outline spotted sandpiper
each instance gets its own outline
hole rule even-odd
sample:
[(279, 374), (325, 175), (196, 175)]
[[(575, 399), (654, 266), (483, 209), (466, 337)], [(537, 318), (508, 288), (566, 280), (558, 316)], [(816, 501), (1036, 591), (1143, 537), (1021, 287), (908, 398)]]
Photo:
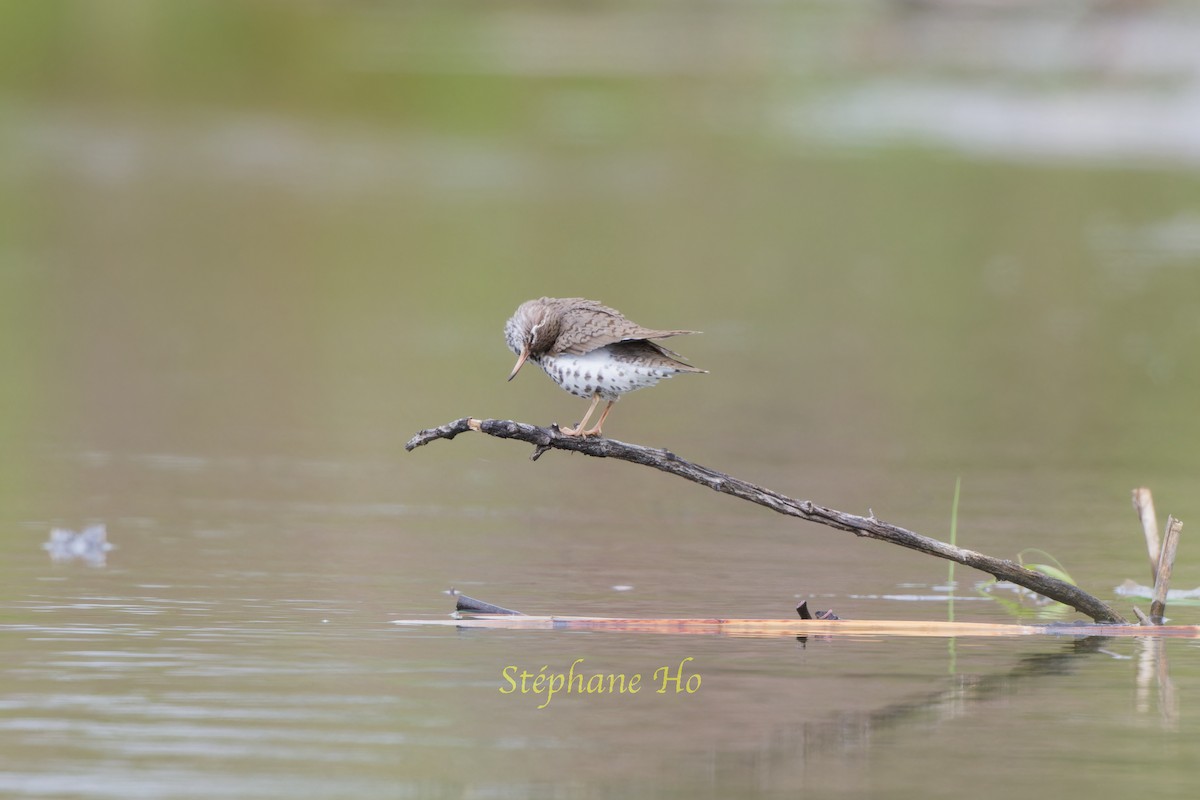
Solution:
[[(505, 336), (509, 348), (519, 357), (508, 379), (512, 380), (527, 360), (537, 363), (564, 391), (592, 401), (582, 421), (575, 427), (560, 428), (561, 433), (571, 436), (600, 436), (602, 425), (620, 396), (635, 390), (655, 385), (661, 380), (682, 372), (701, 373), (708, 371), (691, 366), (680, 360), (678, 355), (651, 340), (694, 333), (686, 330), (660, 330), (645, 328), (627, 319), (619, 312), (596, 301), (579, 298), (542, 298), (524, 302), (506, 323)], [(585, 428), (601, 399), (607, 403), (594, 428)]]

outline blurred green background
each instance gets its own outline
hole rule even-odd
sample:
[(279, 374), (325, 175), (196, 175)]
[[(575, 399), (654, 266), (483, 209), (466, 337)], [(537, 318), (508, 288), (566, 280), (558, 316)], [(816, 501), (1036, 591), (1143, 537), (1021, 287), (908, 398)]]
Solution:
[(502, 322), (521, 300), (544, 294), (595, 296), (646, 324), (704, 329), (681, 347), (712, 374), (632, 397), (615, 412), (612, 436), (668, 440), (686, 452), (706, 442), (716, 458), (747, 452), (772, 462), (893, 459), (898, 466), (1013, 461), (1053, 473), (1077, 463), (1106, 470), (1120, 486), (1154, 480), (1188, 503), (1200, 318), (1196, 311), (1200, 226), (1195, 158), (1197, 59), (1177, 32), (1195, 21), (1191, 6), (1072, 3), (1044, 11), (915, 3), (696, 4), (130, 2), (43, 2), (0, 5), (0, 291), (4, 332), (3, 493), (16, 518), (68, 515), (32, 500), (43, 487), (29, 448), (188, 452), (395, 452), (412, 431), (465, 413), (573, 422), (577, 406), (537, 374), (505, 387)]

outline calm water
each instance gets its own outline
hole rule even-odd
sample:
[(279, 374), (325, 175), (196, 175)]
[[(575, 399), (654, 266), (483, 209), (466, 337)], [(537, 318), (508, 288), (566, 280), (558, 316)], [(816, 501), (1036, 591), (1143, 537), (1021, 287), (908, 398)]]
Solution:
[[(800, 599), (850, 618), (1014, 621), (1013, 611), (978, 590), (987, 577), (959, 568), (951, 602), (945, 563), (768, 512), (636, 466), (552, 453), (530, 463), (528, 446), (473, 435), (404, 453), (413, 432), (466, 415), (574, 423), (585, 407), (533, 371), (505, 384), (512, 361), (500, 330), (517, 303), (540, 294), (596, 296), (646, 325), (703, 329), (676, 347), (710, 375), (683, 376), (622, 401), (604, 428), (614, 438), (654, 445), (780, 491), (946, 539), (955, 481), (962, 478), (958, 543), (996, 556), (1059, 561), (1083, 587), (1131, 612), (1114, 587), (1149, 575), (1128, 491), (1141, 484), (1186, 525), (1173, 587), (1200, 586), (1188, 532), (1200, 515), (1195, 488), (1200, 324), (1200, 19), (1189, 4), (955, 11), (932, 4), (604, 4), (586, 9), (418, 4), (288, 8), (274, 3), (42, 3), (0, 9), (0, 796), (17, 798), (500, 797), (827, 797), (1196, 796), (1200, 646), (1190, 641), (706, 637), (399, 627), (395, 619), (445, 619), (449, 588), (530, 613), (787, 618)], [(639, 693), (557, 697), (505, 692), (504, 670), (564, 672), (579, 658), (585, 674), (642, 675)], [(49, 531), (102, 523), (113, 546), (102, 565), (50, 560)], [(697, 691), (657, 693), (656, 673), (683, 665)], [(1200, 622), (1195, 606), (1171, 605), (1174, 622)]]

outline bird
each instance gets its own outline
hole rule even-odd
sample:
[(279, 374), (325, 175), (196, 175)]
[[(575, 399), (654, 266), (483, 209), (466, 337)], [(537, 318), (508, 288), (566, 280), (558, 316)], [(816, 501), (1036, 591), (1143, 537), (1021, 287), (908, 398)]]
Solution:
[[(696, 333), (688, 330), (662, 330), (646, 328), (631, 321), (619, 312), (596, 301), (583, 298), (559, 298), (544, 297), (523, 302), (506, 323), (504, 332), (507, 345), (519, 357), (508, 378), (512, 380), (528, 360), (535, 363), (564, 390), (592, 402), (582, 420), (575, 427), (559, 427), (560, 434), (579, 437), (602, 436), (602, 427), (616, 401), (623, 395), (638, 389), (656, 385), (661, 380), (682, 373), (705, 373), (709, 371), (688, 365), (680, 356), (652, 340)], [(587, 423), (602, 399), (607, 403), (594, 427), (587, 429)]]

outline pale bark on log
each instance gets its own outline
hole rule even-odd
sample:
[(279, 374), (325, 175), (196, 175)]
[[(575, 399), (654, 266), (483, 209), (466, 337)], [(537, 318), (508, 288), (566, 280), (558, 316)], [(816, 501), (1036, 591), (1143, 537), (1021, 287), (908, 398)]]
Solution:
[(1096, 621), (1126, 624), (1126, 620), (1104, 602), (1070, 584), (1026, 568), (1010, 560), (998, 559), (974, 551), (956, 547), (885, 522), (871, 515), (864, 517), (821, 506), (806, 500), (798, 500), (686, 460), (667, 450), (634, 445), (608, 438), (574, 437), (561, 434), (556, 426), (547, 428), (508, 420), (462, 418), (445, 425), (417, 433), (405, 446), (408, 451), (439, 439), (449, 439), (468, 431), (478, 431), (494, 437), (524, 441), (535, 446), (531, 459), (536, 460), (548, 450), (557, 449), (583, 453), (594, 457), (613, 458), (652, 467), (768, 508), (781, 514), (796, 517), (860, 536), (884, 541), (971, 567), (1003, 580), (1007, 580), (1076, 609)]

